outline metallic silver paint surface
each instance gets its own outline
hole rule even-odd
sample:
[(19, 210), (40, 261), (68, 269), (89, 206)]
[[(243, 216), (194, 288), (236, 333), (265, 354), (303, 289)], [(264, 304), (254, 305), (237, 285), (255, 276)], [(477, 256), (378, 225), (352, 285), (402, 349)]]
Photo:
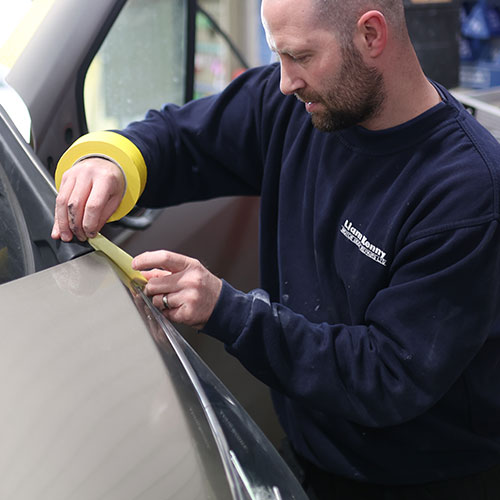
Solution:
[(192, 415), (199, 411), (194, 395), (185, 398), (179, 391), (178, 382), (183, 373), (166, 373), (176, 365), (174, 353), (170, 363), (164, 363), (145, 321), (135, 306), (132, 294), (126, 289), (105, 257), (96, 252), (42, 272), (0, 286), (0, 306), (2, 322), (0, 333), (0, 496), (3, 500), (48, 500), (217, 499), (232, 498), (214, 441), (201, 415), (195, 427), (186, 418), (186, 412)]
[[(77, 96), (81, 96), (78, 78), (83, 64), (92, 53), (101, 30), (109, 29), (105, 20), (122, 0), (57, 0), (44, 20), (32, 41), (9, 73), (7, 80), (25, 101), (31, 113), (33, 125), (33, 146), (38, 156), (53, 174), (53, 168), (68, 145), (64, 131), (71, 129), (75, 139), (86, 132), (85, 121)], [(127, 234), (116, 234), (117, 227), (103, 233), (133, 255), (150, 249), (164, 248), (200, 259), (215, 274), (225, 279), (238, 289), (246, 291), (259, 287), (258, 254), (258, 199), (233, 198), (187, 204), (167, 209), (149, 230)], [(227, 355), (222, 344), (206, 336), (200, 336), (190, 328), (182, 328), (181, 332), (246, 409), (275, 445), (279, 446), (284, 434), (273, 409), (268, 388), (252, 376), (234, 359)], [(54, 161), (49, 164), (48, 158)]]

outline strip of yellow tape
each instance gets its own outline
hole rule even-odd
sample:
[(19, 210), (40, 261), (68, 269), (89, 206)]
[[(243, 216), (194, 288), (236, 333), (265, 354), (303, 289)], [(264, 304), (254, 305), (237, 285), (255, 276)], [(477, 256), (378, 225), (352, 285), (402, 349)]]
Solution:
[(97, 236), (88, 240), (90, 244), (95, 250), (100, 251), (110, 258), (121, 271), (129, 278), (139, 284), (143, 285), (147, 283), (146, 278), (138, 271), (133, 269), (131, 264), (133, 259), (129, 254), (99, 233)]

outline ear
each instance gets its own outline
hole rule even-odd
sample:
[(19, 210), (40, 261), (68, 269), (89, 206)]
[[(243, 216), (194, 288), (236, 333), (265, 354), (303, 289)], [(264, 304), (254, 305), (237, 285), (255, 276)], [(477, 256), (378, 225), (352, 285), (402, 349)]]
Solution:
[(388, 28), (386, 20), (384, 16), (380, 11), (372, 10), (363, 14), (358, 21), (356, 27), (356, 38), (359, 44), (358, 48), (368, 57), (375, 58), (379, 56), (384, 50), (387, 44)]

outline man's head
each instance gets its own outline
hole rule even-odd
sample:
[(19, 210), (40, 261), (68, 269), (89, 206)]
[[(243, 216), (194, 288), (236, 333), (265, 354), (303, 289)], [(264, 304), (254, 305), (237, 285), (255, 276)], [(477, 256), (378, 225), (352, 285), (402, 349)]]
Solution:
[(306, 110), (310, 113), (314, 126), (323, 131), (334, 131), (367, 121), (381, 112), (386, 95), (384, 77), (380, 62), (387, 45), (389, 36), (395, 39), (403, 39), (406, 32), (402, 0), (262, 0), (262, 17), (270, 47), (279, 55), (281, 64), (281, 89), (284, 94), (293, 94), (306, 103)]

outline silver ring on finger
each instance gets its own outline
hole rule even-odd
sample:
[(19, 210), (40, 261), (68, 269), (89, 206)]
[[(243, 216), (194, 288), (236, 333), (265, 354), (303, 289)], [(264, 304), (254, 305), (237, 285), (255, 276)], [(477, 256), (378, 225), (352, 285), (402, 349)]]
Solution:
[(168, 294), (164, 294), (162, 298), (162, 302), (164, 306), (164, 309), (170, 309), (170, 306), (168, 302)]

